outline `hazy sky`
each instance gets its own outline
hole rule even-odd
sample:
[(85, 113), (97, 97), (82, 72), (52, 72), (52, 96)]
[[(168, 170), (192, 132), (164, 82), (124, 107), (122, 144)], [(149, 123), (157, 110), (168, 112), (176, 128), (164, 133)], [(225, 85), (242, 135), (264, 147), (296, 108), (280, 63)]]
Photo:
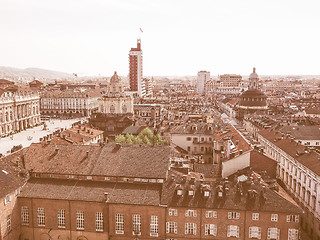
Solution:
[(320, 74), (320, 0), (209, 0), (205, 1), (199, 0), (75, 0), (0, 0), (0, 65), (22, 68), (36, 67), (84, 75), (93, 74), (111, 75), (115, 70), (122, 75), (128, 75), (128, 53), (131, 47), (136, 47), (136, 40), (139, 36), (139, 28), (143, 28), (142, 43), (144, 62), (144, 75), (196, 75), (199, 70), (208, 70), (213, 75), (228, 73), (250, 74), (255, 65), (258, 74)]

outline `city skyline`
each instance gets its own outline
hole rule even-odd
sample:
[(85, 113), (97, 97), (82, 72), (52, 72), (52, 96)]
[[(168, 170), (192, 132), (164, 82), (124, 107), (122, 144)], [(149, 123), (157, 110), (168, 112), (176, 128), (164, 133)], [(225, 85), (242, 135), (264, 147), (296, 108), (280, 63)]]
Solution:
[[(257, 67), (259, 75), (320, 75), (315, 59), (320, 53), (317, 43), (320, 39), (319, 33), (315, 30), (320, 20), (317, 11), (319, 4), (315, 1), (306, 1), (303, 6), (297, 1), (258, 1), (227, 1), (221, 2), (201, 1), (196, 3), (192, 1), (120, 1), (86, 1), (70, 2), (57, 1), (50, 3), (36, 0), (25, 2), (4, 0), (1, 5), (0, 15), (3, 40), (0, 49), (2, 56), (0, 65), (21, 68), (35, 67), (83, 75), (104, 75), (111, 76), (115, 70), (121, 75), (127, 76), (129, 72), (128, 52), (136, 43), (137, 38), (141, 37), (144, 60), (144, 76), (165, 76), (196, 75), (199, 70), (209, 70), (213, 76), (226, 73), (249, 75), (253, 67)], [(143, 28), (143, 34), (138, 30)]]

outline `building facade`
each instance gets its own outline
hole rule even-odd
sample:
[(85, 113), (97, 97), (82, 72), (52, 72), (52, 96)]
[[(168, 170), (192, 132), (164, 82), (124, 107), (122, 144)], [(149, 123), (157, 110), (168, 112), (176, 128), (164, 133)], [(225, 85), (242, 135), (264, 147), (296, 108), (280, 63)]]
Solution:
[(129, 53), (129, 77), (130, 91), (135, 92), (136, 92), (139, 97), (143, 97), (146, 94), (145, 89), (145, 85), (143, 79), (143, 61), (141, 45), (141, 39), (137, 39), (137, 47), (135, 48), (131, 48), (130, 52)]
[(319, 164), (320, 154), (316, 151), (310, 150), (304, 146), (294, 141), (294, 139), (287, 135), (284, 135), (275, 129), (271, 128), (260, 131), (256, 134), (260, 143), (264, 148), (266, 155), (276, 160), (278, 165), (277, 170), (277, 176), (283, 183), (286, 189), (297, 203), (304, 209), (305, 213), (301, 221), (302, 226), (311, 237), (313, 239), (320, 239), (320, 172), (318, 162)]
[(49, 91), (41, 93), (41, 97), (40, 104), (41, 115), (58, 116), (74, 117), (75, 116), (89, 116), (98, 109), (98, 99), (101, 95), (100, 92), (94, 91), (80, 92), (70, 91), (66, 90), (66, 91)]
[(38, 94), (30, 92), (3, 92), (0, 98), (0, 136), (2, 137), (7, 136), (34, 126), (40, 124), (40, 98)]
[(197, 77), (197, 91), (199, 95), (203, 95), (205, 92), (205, 90), (206, 82), (210, 80), (210, 72), (206, 71), (199, 71)]
[(222, 86), (225, 87), (240, 87), (241, 85), (242, 77), (241, 75), (231, 74), (223, 74), (225, 75), (220, 75), (219, 78), (222, 83)]
[(251, 113), (264, 114), (268, 109), (267, 101), (267, 97), (260, 89), (260, 83), (258, 75), (255, 68), (253, 68), (253, 72), (250, 74), (249, 81), (249, 86), (247, 91), (243, 92), (239, 98), (239, 103), (237, 107), (238, 109), (238, 117), (243, 120), (244, 115)]

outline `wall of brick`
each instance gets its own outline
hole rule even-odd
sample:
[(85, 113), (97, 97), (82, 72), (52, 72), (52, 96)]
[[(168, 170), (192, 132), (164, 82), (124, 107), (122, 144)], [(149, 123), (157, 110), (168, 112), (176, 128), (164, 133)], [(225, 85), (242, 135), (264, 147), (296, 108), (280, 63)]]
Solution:
[[(132, 215), (137, 214), (141, 215), (141, 235), (137, 237), (140, 239), (155, 239), (155, 237), (150, 237), (150, 217), (153, 215), (158, 216), (158, 220), (159, 234), (157, 239), (165, 239), (165, 208), (157, 206), (128, 205), (120, 204), (109, 204), (109, 213), (110, 235), (110, 239), (116, 239), (118, 240), (123, 239), (127, 239), (125, 238), (132, 239), (136, 237), (133, 235), (132, 226)], [(124, 234), (115, 234), (115, 218), (116, 214), (124, 214)]]
[[(22, 239), (51, 239), (74, 239), (108, 239), (108, 213), (106, 204), (97, 202), (72, 201), (60, 200), (36, 199), (19, 198), (19, 208), (26, 205), (29, 209), (29, 225), (21, 228)], [(102, 212), (104, 219), (104, 232), (96, 232), (96, 212)], [(76, 230), (76, 211), (84, 211), (84, 230)], [(39, 207), (45, 209), (45, 227), (38, 226), (37, 211)], [(58, 228), (58, 222), (57, 213), (59, 209), (65, 209), (65, 228)]]
[[(14, 240), (19, 239), (20, 229), (20, 213), (16, 203), (17, 203), (17, 198), (14, 191), (10, 193), (11, 197), (11, 201), (7, 204), (5, 206), (4, 202), (5, 202), (4, 198), (0, 198), (0, 239), (7, 240)], [(7, 223), (7, 219), (8, 215), (11, 215), (11, 230), (12, 231), (8, 232)]]

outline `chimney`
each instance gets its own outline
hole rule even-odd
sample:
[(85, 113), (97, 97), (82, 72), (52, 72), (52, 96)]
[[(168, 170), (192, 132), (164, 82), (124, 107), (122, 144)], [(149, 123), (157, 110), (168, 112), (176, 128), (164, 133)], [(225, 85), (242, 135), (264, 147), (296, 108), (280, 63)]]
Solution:
[(229, 159), (230, 158), (231, 144), (231, 140), (228, 140), (227, 143), (227, 158)]
[(105, 202), (108, 202), (109, 200), (109, 193), (108, 192), (104, 192), (104, 196)]
[(89, 151), (86, 151), (86, 158), (89, 158)]

